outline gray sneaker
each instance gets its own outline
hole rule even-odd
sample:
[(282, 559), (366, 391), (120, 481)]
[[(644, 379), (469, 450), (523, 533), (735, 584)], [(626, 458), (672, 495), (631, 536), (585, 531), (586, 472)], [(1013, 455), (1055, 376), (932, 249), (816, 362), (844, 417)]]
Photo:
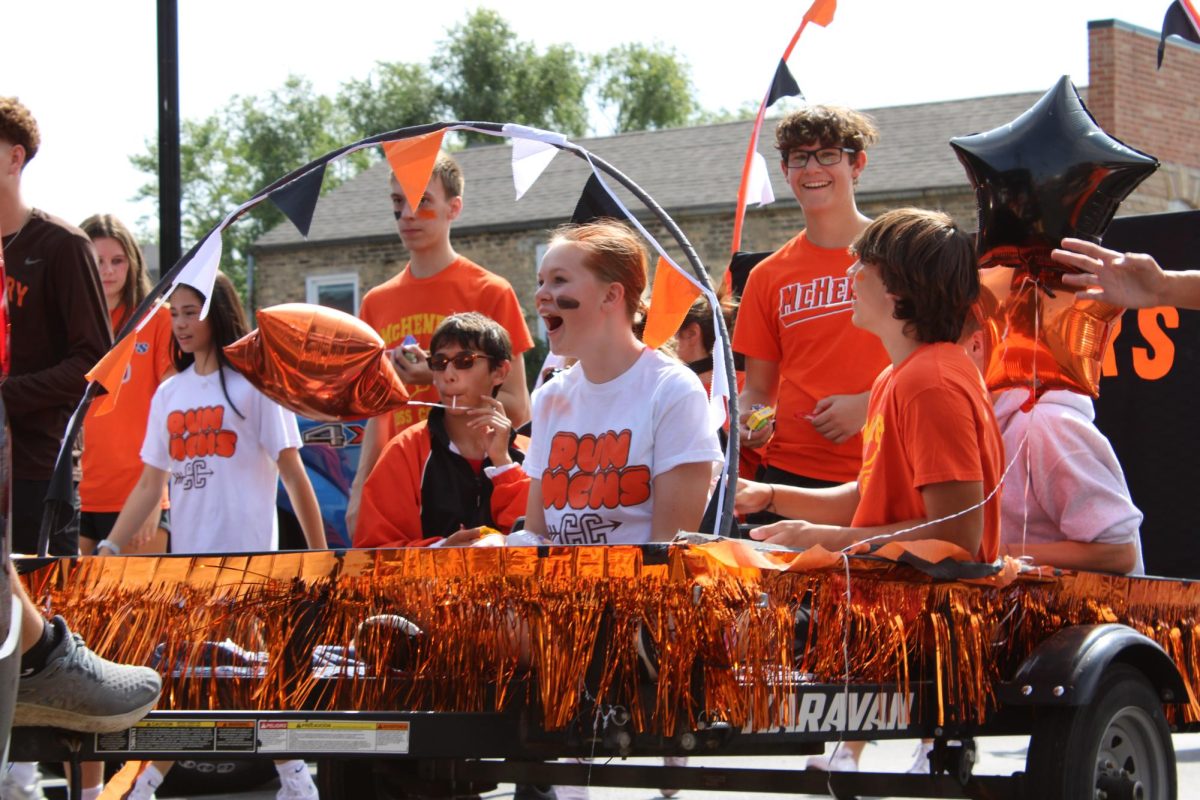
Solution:
[(50, 622), (59, 630), (60, 643), (51, 653), (44, 668), (34, 675), (20, 677), (12, 726), (46, 726), (91, 733), (115, 732), (128, 728), (145, 716), (155, 705), (161, 692), (161, 677), (151, 668), (117, 664), (100, 657), (87, 648), (79, 635), (71, 632), (62, 618), (56, 615)]

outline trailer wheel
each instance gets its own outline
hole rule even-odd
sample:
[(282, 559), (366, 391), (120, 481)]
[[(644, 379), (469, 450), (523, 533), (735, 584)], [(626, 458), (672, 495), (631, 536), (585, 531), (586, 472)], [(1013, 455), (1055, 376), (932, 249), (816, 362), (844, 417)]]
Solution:
[(1159, 697), (1142, 672), (1129, 665), (1120, 663), (1109, 666), (1097, 687), (1094, 702), (1081, 706), (1040, 709), (1032, 732), (1027, 758), (1028, 785), (1047, 798), (1135, 798), (1147, 800), (1175, 800), (1177, 794), (1176, 765), (1173, 745)]

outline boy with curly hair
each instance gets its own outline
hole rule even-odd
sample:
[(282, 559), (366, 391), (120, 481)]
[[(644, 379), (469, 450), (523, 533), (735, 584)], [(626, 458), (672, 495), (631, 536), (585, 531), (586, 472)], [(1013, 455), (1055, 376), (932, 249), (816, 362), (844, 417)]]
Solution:
[(867, 150), (879, 137), (870, 117), (845, 107), (809, 106), (785, 117), (779, 124), (775, 136), (784, 175), (803, 212), (805, 229), (753, 269), (744, 290), (732, 348), (745, 356), (745, 383), (739, 403), (744, 410), (761, 404), (776, 406), (775, 423), (752, 432), (743, 425), (739, 432), (744, 446), (766, 448), (758, 479), (792, 486), (831, 487), (853, 479), (859, 471), (862, 445), (859, 433), (865, 420), (867, 395), (871, 382), (888, 361), (878, 339), (850, 324), (851, 282), (845, 271), (855, 260), (848, 248), (871, 221), (856, 207), (855, 186), (867, 163)]

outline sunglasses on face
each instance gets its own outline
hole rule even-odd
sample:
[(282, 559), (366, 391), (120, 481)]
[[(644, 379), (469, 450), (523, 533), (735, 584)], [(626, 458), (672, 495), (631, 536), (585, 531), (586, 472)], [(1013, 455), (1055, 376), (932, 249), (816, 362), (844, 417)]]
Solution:
[(453, 364), (457, 370), (466, 370), (471, 368), (478, 359), (490, 359), (486, 353), (463, 351), (451, 356), (443, 354), (435, 354), (427, 358), (428, 367), (433, 371), (445, 371), (449, 364)]
[(841, 162), (844, 153), (857, 153), (854, 148), (824, 148), (813, 150), (794, 149), (789, 152), (786, 163), (788, 169), (801, 169), (805, 168), (810, 158), (814, 157), (819, 165), (826, 166), (832, 166)]

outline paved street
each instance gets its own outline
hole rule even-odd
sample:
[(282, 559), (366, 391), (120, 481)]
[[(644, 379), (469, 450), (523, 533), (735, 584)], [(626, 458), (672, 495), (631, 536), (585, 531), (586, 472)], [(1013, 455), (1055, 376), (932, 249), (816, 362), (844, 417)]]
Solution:
[[(976, 774), (1009, 774), (1024, 768), (1026, 741), (1025, 737), (994, 737), (977, 739), (979, 758)], [(909, 741), (871, 743), (864, 752), (862, 764), (866, 770), (901, 772), (911, 766), (915, 744)], [(1174, 736), (1178, 766), (1178, 774), (1181, 799), (1191, 796), (1186, 787), (1200, 786), (1200, 733)], [(775, 757), (729, 758), (713, 757), (692, 759), (692, 764), (746, 768), (759, 767), (773, 769), (804, 769), (806, 757)], [(588, 791), (588, 800), (652, 800), (660, 795), (653, 790), (635, 789), (595, 788)], [(677, 795), (684, 800), (752, 800), (758, 798), (792, 797), (796, 795), (687, 791)], [(197, 796), (192, 800), (212, 800), (234, 797), (244, 800), (274, 800), (276, 787), (269, 785), (262, 789), (230, 795)], [(488, 800), (504, 800), (513, 796), (512, 785), (502, 785), (484, 796)], [(46, 781), (47, 795), (64, 797), (61, 780)], [(656, 764), (657, 759), (629, 759), (628, 764)], [(576, 800), (563, 794), (561, 800)]]

